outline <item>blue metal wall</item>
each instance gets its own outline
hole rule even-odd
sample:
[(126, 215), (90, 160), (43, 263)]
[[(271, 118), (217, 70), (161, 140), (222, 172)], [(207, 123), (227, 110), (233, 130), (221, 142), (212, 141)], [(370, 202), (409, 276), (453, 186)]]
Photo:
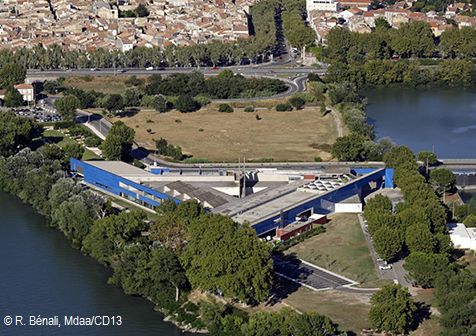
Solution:
[[(393, 188), (393, 169), (366, 169), (361, 170), (356, 169), (354, 173), (359, 174), (368, 174), (368, 175), (319, 197), (314, 198), (302, 204), (289, 208), (283, 209), (282, 213), (265, 219), (253, 225), (258, 235), (260, 235), (278, 227), (282, 227), (294, 222), (297, 215), (312, 208), (314, 213), (319, 213), (324, 214), (332, 212), (335, 204), (355, 195), (361, 196), (362, 189), (366, 187), (369, 182), (377, 182), (377, 189), (384, 185), (385, 188)], [(159, 206), (159, 202), (148, 197), (140, 195), (124, 188), (119, 185), (120, 182), (127, 185), (154, 196), (160, 200), (167, 199), (173, 199), (177, 204), (181, 202), (167, 195), (104, 170), (91, 165), (86, 162), (71, 158), (70, 163), (72, 172), (81, 172), (86, 182), (106, 191), (119, 196), (123, 194), (137, 201), (141, 201), (151, 206)]]
[(161, 193), (155, 190), (119, 176), (79, 160), (72, 158), (70, 158), (71, 172), (81, 172), (84, 177), (84, 181), (106, 191), (119, 196), (122, 194), (129, 196), (130, 199), (143, 202), (151, 206), (156, 206), (160, 205), (160, 201), (157, 201), (149, 197), (140, 195), (134, 192), (120, 186), (120, 182), (128, 186), (130, 186), (148, 194), (152, 195), (161, 200), (168, 199), (172, 199), (178, 204), (180, 201), (171, 197), (167, 194)]
[[(282, 227), (295, 222), (295, 217), (301, 213), (306, 211), (312, 208), (314, 213), (326, 214), (332, 212), (333, 212), (334, 204), (342, 201), (350, 197), (361, 194), (363, 188), (368, 185), (369, 182), (376, 182), (378, 187), (384, 184), (383, 180), (385, 176), (385, 188), (393, 187), (393, 169), (371, 169), (364, 172), (358, 172), (360, 173), (368, 175), (340, 188), (289, 209), (283, 209), (282, 213), (265, 219), (253, 225), (253, 227), (259, 236), (260, 235), (277, 228)], [(281, 223), (280, 218), (284, 221)]]

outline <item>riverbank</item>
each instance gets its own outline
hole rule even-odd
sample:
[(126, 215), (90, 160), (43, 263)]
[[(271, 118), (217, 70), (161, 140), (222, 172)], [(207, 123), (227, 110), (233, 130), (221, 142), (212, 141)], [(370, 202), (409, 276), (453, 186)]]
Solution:
[[(192, 333), (185, 333), (171, 324), (163, 321), (163, 316), (154, 311), (154, 305), (140, 297), (125, 295), (121, 288), (106, 284), (111, 272), (76, 249), (72, 248), (61, 232), (48, 226), (46, 219), (40, 215), (30, 206), (21, 202), (17, 197), (0, 191), (0, 212), (2, 216), (0, 223), (0, 252), (2, 256), (0, 263), (1, 270), (9, 270), (2, 273), (2, 280), (0, 284), (0, 314), (4, 316), (10, 314), (42, 316), (51, 316), (67, 314), (85, 316), (97, 315), (122, 316), (123, 323), (121, 326), (93, 327), (82, 329), (84, 333), (114, 336), (119, 334), (144, 336), (161, 335), (177, 336), (182, 335), (192, 336)], [(64, 327), (32, 327), (28, 326), (5, 329), (4, 325), (0, 329), (1, 333), (10, 334), (32, 335), (45, 334), (54, 336), (77, 335), (79, 329)]]

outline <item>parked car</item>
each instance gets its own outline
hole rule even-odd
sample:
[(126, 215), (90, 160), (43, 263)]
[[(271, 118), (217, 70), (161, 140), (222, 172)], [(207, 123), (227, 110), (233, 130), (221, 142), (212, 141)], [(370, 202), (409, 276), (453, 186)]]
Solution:
[(379, 268), (381, 270), (388, 270), (392, 269), (392, 266), (390, 265), (380, 265)]
[(154, 70), (154, 67), (152, 66), (148, 66), (150, 67), (146, 67), (146, 71), (150, 71)]

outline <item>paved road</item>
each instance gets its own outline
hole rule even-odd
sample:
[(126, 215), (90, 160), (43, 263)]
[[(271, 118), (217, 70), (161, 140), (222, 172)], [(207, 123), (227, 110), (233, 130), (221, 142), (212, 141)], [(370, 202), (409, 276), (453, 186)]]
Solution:
[(337, 289), (355, 284), (357, 284), (351, 280), (347, 279), (338, 275), (325, 270), (321, 268), (317, 268), (298, 259), (285, 260), (274, 255), (273, 260), (274, 260), (275, 272), (279, 275), (287, 279), (300, 284), (306, 287), (317, 291), (331, 289)]
[(176, 73), (190, 73), (198, 70), (207, 76), (211, 76), (219, 74), (223, 70), (230, 70), (245, 76), (277, 76), (281, 75), (294, 76), (303, 76), (311, 73), (315, 73), (321, 75), (325, 74), (326, 70), (308, 66), (296, 67), (274, 66), (271, 65), (267, 66), (234, 66), (215, 69), (208, 67), (203, 67), (199, 68), (193, 67), (178, 67), (149, 70), (136, 68), (124, 69), (121, 73), (112, 68), (98, 69), (94, 71), (87, 69), (55, 70), (43, 70), (29, 69), (27, 72), (27, 78), (31, 80), (48, 78), (52, 78), (74, 76), (110, 76), (114, 75), (121, 76), (146, 76), (154, 74), (159, 74), (168, 75)]
[(384, 265), (384, 262), (378, 262), (377, 260), (379, 257), (376, 252), (374, 248), (372, 239), (366, 228), (363, 216), (360, 213), (358, 216), (360, 225), (362, 229), (369, 248), (370, 253), (376, 269), (376, 271), (380, 279), (384, 279), (396, 281), (401, 285), (410, 289), (411, 285), (406, 278), (406, 272), (403, 267), (403, 261), (401, 260), (392, 264), (392, 270), (382, 270), (378, 267), (381, 265)]

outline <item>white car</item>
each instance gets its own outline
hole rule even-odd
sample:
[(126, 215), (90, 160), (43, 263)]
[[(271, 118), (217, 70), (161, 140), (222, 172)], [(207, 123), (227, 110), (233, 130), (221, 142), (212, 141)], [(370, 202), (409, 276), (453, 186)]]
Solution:
[(380, 265), (379, 268), (381, 270), (388, 270), (392, 269), (392, 266), (390, 265)]
[(376, 259), (377, 262), (383, 262), (384, 260), (383, 259), (379, 257), (379, 258)]
[(154, 70), (154, 67), (150, 66), (151, 67), (147, 67), (146, 70), (149, 71)]

